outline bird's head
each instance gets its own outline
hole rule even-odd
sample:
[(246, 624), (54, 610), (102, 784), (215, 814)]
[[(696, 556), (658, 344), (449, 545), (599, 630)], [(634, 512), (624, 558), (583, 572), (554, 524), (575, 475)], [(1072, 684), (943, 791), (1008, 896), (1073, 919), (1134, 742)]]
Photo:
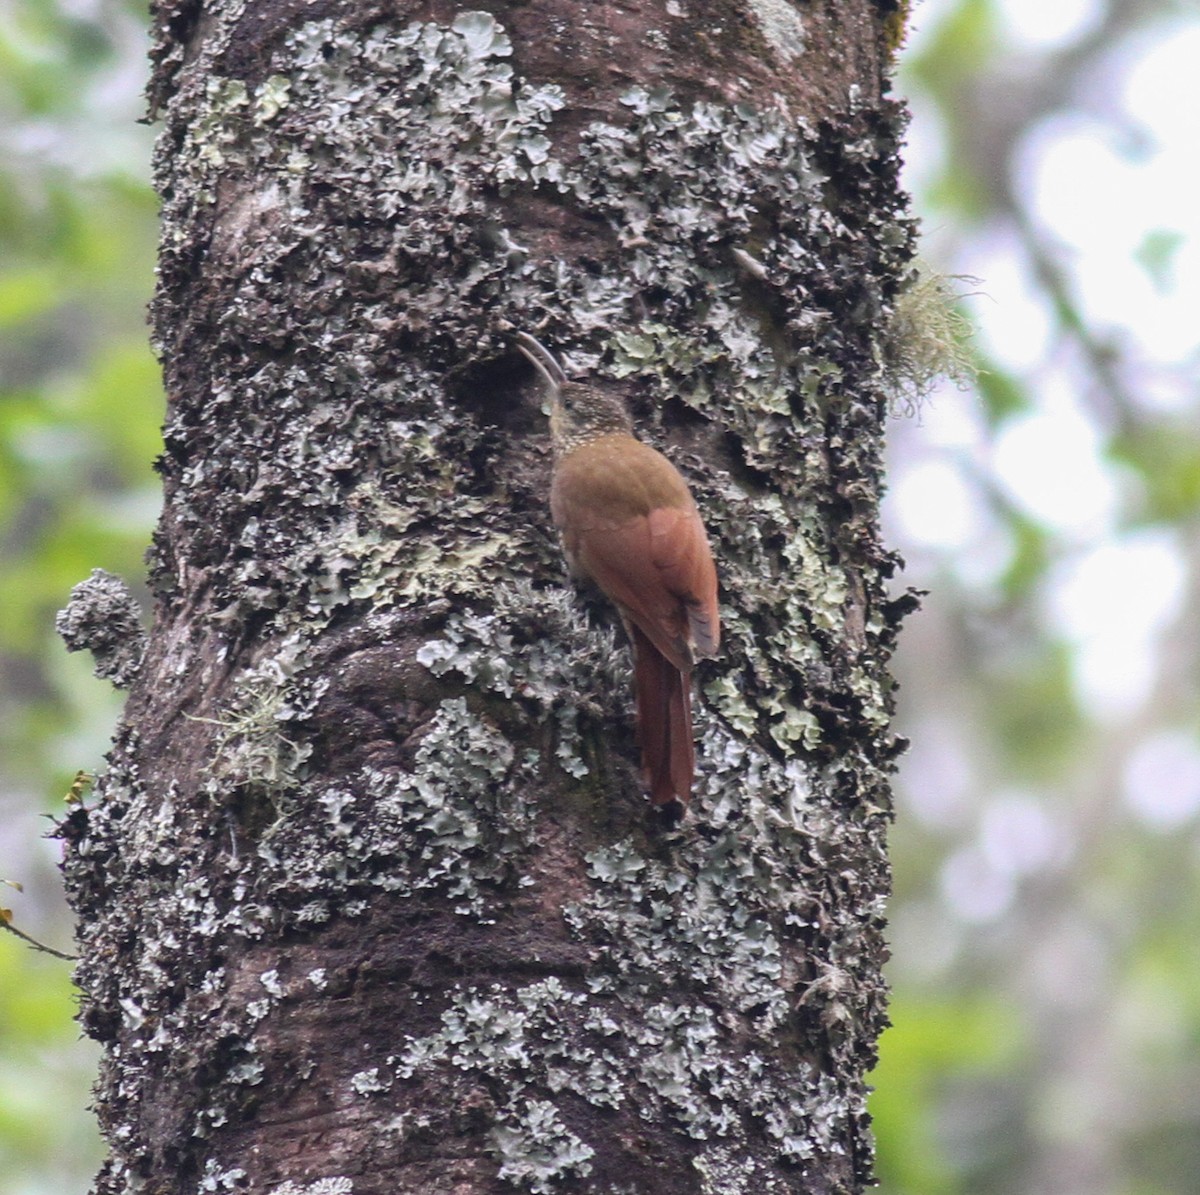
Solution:
[(632, 434), (632, 421), (622, 400), (586, 383), (570, 381), (555, 357), (531, 335), (522, 332), (517, 334), (518, 348), (535, 367), (547, 384), (551, 401), (550, 426), (555, 453), (560, 456), (602, 435), (617, 433)]

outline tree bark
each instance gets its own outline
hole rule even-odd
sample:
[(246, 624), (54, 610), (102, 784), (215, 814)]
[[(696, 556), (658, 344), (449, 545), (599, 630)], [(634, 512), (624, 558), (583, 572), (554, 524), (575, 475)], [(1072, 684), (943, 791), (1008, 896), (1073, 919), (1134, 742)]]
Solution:
[[(871, 1177), (864, 1080), (884, 1018), (882, 915), (892, 738), (886, 661), (904, 601), (889, 602), (877, 519), (884, 420), (880, 340), (912, 241), (895, 175), (900, 112), (886, 96), (885, 24), (895, 6), (866, 0), (628, 5), (539, 0), (485, 12), (383, 1), (165, 0), (157, 5), (152, 99), (164, 122), (156, 162), (164, 228), (153, 324), (168, 387), (163, 514), (151, 554), (154, 625), (96, 801), (65, 821), (67, 887), (78, 913), (83, 1025), (106, 1049), (96, 1102), (111, 1153), (96, 1192), (303, 1192), (857, 1192)], [(713, 540), (722, 586), (723, 654), (698, 669), (698, 785), (690, 813), (677, 826), (654, 818), (637, 777), (628, 652), (612, 609), (569, 583), (547, 514), (548, 440), (537, 379), (511, 341), (515, 329), (532, 331), (576, 372), (628, 399), (639, 430), (688, 476)]]

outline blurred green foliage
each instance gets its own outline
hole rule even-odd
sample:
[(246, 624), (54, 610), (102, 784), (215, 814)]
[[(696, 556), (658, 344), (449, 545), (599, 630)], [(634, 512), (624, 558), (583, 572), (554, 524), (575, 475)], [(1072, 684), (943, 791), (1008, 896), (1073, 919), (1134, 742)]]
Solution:
[(910, 1004), (901, 994), (892, 1000), (891, 1019), (898, 1028), (892, 1031), (884, 1057), (872, 1078), (877, 1089), (871, 1105), (874, 1125), (881, 1150), (880, 1169), (892, 1189), (931, 1195), (953, 1195), (961, 1190), (954, 1168), (937, 1140), (930, 1112), (961, 1077), (985, 1078), (998, 1075), (1018, 1062), (1029, 1044), (1014, 1011), (989, 993), (976, 991), (964, 999), (921, 1000)]
[[(53, 868), (56, 851), (43, 838), (77, 769), (98, 767), (120, 707), (112, 687), (91, 677), (89, 661), (66, 655), (52, 628), (72, 586), (100, 566), (138, 583), (160, 496), (152, 465), (160, 449), (162, 398), (159, 369), (149, 349), (144, 311), (153, 286), (156, 200), (148, 184), (151, 131), (138, 125), (140, 80), (145, 77), (146, 17), (143, 5), (106, 0), (83, 4), (9, 0), (0, 8), (0, 877), (23, 883), (24, 894), (5, 889), (16, 926), (59, 947), (70, 945), (70, 923)], [(56, 1195), (85, 1189), (102, 1153), (86, 1096), (97, 1059), (74, 1025), (70, 964), (34, 952), (12, 935), (0, 937), (0, 1195)]]
[[(910, 583), (933, 591), (899, 645), (900, 729), (915, 741), (897, 784), (892, 1027), (883, 1036), (872, 1101), (883, 1195), (1186, 1195), (1200, 1187), (1200, 960), (1194, 943), (1200, 908), (1200, 643), (1193, 610), (1200, 591), (1200, 334), (1177, 355), (1161, 324), (1180, 322), (1179, 286), (1196, 251), (1200, 219), (1185, 233), (1128, 202), (1129, 229), (1097, 216), (1100, 181), (1079, 175), (1074, 225), (1056, 220), (1038, 172), (1055, 149), (1079, 163), (1104, 161), (1075, 151), (1084, 134), (1134, 165), (1153, 160), (1167, 134), (1122, 110), (1124, 70), (1151, 46), (1200, 29), (1197, 8), (1167, 0), (1097, 0), (1060, 9), (1019, 0), (927, 0), (912, 13), (919, 32), (901, 59), (900, 87), (916, 107), (917, 206), (928, 234), (924, 252), (935, 270), (982, 276), (963, 308), (979, 323), (979, 377), (967, 392), (937, 394), (919, 424), (894, 431), (891, 484), (902, 492), (906, 476), (956, 479), (939, 506), (969, 508), (958, 539), (922, 538), (918, 519), (935, 519), (940, 501), (927, 497), (896, 523)], [(1110, 253), (1118, 236), (1156, 295), (1177, 310), (1137, 311), (1115, 262), (1108, 293), (1089, 254)], [(1004, 439), (1019, 427), (1044, 454), (1024, 468), (1040, 495), (1023, 494)], [(1077, 464), (1090, 458), (1103, 479), (1086, 517), (1071, 517), (1077, 490), (1096, 484)], [(1162, 112), (1179, 124), (1194, 107)], [(1138, 577), (1149, 560), (1161, 571)]]
[(0, 1091), (0, 1189), (13, 1195), (29, 1195), (37, 1191), (83, 1191), (100, 1154), (94, 1123), (85, 1103), (89, 1071), (96, 1064), (93, 1050), (80, 1048), (77, 1033), (73, 1032), (74, 997), (68, 964), (46, 956), (31, 956), (27, 946), (11, 935), (0, 935)]

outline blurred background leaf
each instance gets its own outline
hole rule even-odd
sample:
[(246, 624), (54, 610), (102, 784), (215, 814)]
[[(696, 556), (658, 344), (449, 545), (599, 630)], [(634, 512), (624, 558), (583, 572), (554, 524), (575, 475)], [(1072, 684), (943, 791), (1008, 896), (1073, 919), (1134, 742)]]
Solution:
[(979, 375), (973, 387), (936, 392), (916, 417), (893, 424), (887, 533), (909, 560), (907, 582), (932, 591), (900, 642), (900, 730), (915, 741), (898, 778), (893, 915), (893, 1027), (883, 1037), (873, 1100), (883, 1195), (1180, 1195), (1200, 1189), (1200, 959), (1195, 948), (1200, 882), (1200, 645), (1195, 614), (1200, 578), (1200, 180), (1194, 166), (1200, 115), (1185, 86), (1200, 48), (1200, 9), (1169, 0), (927, 0), (914, 6), (898, 84), (914, 106), (906, 175), (925, 225), (923, 254), (935, 270), (975, 278), (960, 306), (975, 325)]

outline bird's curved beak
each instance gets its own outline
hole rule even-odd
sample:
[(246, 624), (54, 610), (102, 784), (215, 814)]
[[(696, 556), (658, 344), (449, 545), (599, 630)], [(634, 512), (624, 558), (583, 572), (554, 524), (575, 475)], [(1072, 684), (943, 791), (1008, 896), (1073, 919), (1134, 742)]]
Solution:
[(517, 348), (531, 363), (547, 383), (550, 391), (552, 402), (556, 399), (561, 386), (567, 379), (564, 371), (554, 355), (530, 334), (522, 331), (516, 333)]

